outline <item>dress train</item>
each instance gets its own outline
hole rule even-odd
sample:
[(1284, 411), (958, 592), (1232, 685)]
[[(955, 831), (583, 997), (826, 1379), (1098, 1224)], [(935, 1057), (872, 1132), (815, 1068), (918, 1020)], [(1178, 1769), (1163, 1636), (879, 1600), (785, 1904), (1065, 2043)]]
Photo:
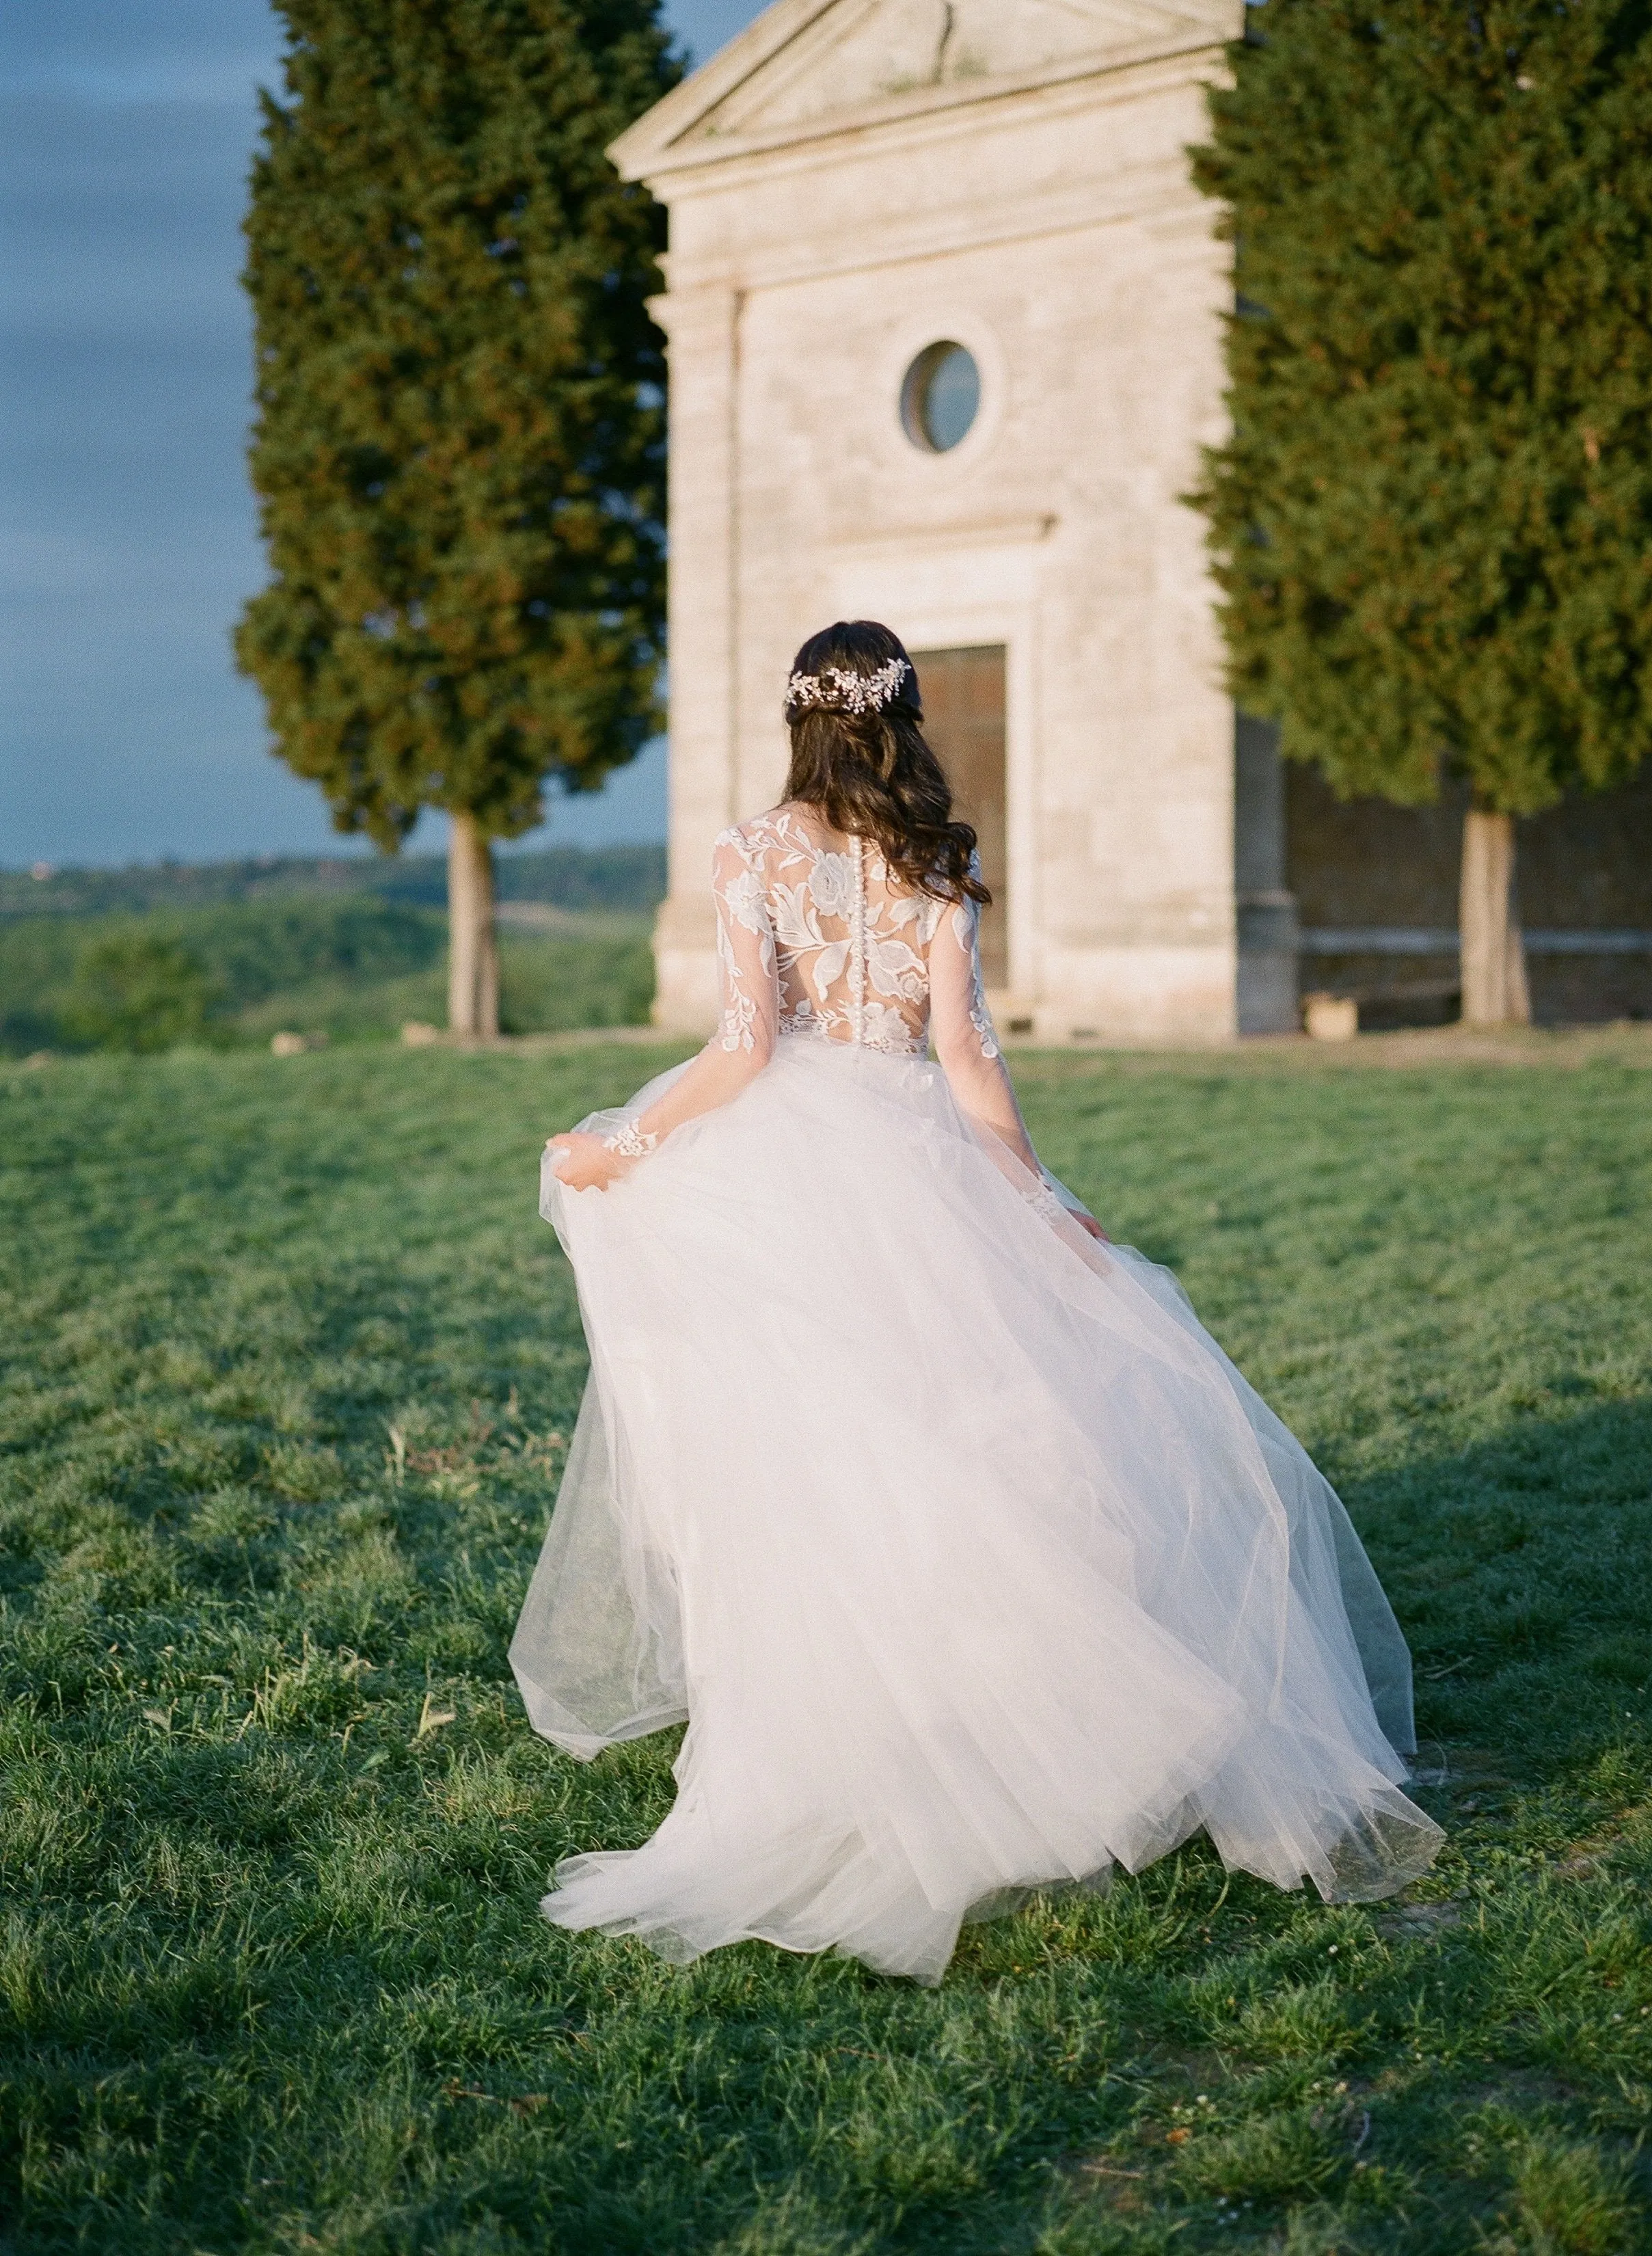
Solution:
[[(674, 1809), (647, 1844), (565, 1859), (544, 1911), (557, 1924), (639, 1935), (678, 1960), (746, 1936), (805, 1952), (838, 1947), (880, 1970), (938, 1981), (965, 1919), (1014, 1903), (1027, 1888), (1138, 1870), (1203, 1827), (1229, 1866), (1343, 1900), (1391, 1893), (1429, 1865), (1443, 1837), (1401, 1791), (1412, 1741), (1409, 1656), (1359, 1540), (1330, 1484), (1201, 1327), (1174, 1280), (1130, 1249), (1094, 1243), (1002, 1143), (962, 1110), (942, 1069), (922, 1057), (783, 1034), (768, 1065), (734, 1100), (688, 1120), (611, 1190), (572, 1192), (547, 1167), (543, 1204), (577, 1271), (594, 1365), (554, 1515), (510, 1653), (534, 1728), (578, 1758), (685, 1717)], [(677, 1073), (585, 1125), (604, 1134), (660, 1101)]]

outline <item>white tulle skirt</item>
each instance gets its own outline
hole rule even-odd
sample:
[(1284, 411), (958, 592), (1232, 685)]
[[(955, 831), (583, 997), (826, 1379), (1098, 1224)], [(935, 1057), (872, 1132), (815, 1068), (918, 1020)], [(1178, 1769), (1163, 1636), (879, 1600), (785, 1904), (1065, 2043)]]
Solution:
[(677, 1960), (749, 1936), (802, 1952), (838, 1948), (882, 1970), (938, 1981), (964, 1921), (1016, 1903), (1027, 1888), (1140, 1869), (1202, 1827), (1229, 1865), (1339, 1900), (1388, 1894), (1428, 1866), (1443, 1837), (1399, 1789), (1412, 1743), (1409, 1653), (1374, 1573), (1335, 1492), (1203, 1329), (1170, 1274), (1034, 1208), (1018, 1164), (961, 1115), (938, 1066), (791, 1037), (740, 1099), (683, 1127), (613, 1190), (571, 1193), (547, 1170), (543, 1206), (575, 1266), (593, 1367), (553, 1519), (510, 1652), (534, 1728), (576, 1757), (686, 1717), (674, 1809), (643, 1848), (579, 1855), (559, 1864), (545, 1915), (562, 1926), (637, 1935)]

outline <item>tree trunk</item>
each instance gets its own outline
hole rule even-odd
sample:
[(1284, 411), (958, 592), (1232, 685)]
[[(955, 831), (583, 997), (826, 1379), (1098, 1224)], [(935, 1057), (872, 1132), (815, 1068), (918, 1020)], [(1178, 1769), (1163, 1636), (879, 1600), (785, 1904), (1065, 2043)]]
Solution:
[(448, 862), (449, 953), (449, 1031), (456, 1036), (489, 1040), (498, 1035), (498, 969), (495, 927), (494, 873), (489, 843), (472, 814), (451, 813)]
[(1463, 1021), (1474, 1026), (1529, 1023), (1530, 1011), (1515, 886), (1515, 844), (1512, 816), (1473, 807), (1466, 815), (1460, 874), (1459, 929)]

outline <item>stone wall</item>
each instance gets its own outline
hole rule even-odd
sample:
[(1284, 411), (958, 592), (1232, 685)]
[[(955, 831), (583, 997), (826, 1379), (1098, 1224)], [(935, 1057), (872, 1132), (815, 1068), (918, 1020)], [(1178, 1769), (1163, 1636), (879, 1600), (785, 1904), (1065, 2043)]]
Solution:
[[(1388, 950), (1327, 948), (1315, 939), (1326, 933), (1453, 934), (1457, 924), (1459, 864), (1466, 791), (1449, 789), (1435, 807), (1406, 810), (1368, 798), (1340, 802), (1315, 769), (1286, 764), (1287, 871), (1305, 943), (1300, 975), (1305, 990), (1450, 983), (1457, 969), (1453, 946)], [(1629, 786), (1608, 793), (1580, 796), (1517, 825), (1518, 885), (1522, 921), (1530, 937), (1528, 968), (1535, 1017), (1543, 1024), (1652, 1017), (1652, 767)]]

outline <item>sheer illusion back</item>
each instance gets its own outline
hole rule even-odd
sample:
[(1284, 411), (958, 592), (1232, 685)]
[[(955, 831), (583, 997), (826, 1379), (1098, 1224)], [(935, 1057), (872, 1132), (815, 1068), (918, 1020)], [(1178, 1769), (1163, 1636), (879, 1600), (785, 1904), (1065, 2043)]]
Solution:
[(811, 810), (787, 805), (720, 835), (713, 857), (723, 998), (721, 1039), (725, 1050), (768, 1048), (776, 1035), (807, 1035), (902, 1054), (923, 1054), (928, 1044), (932, 1011), (945, 1019), (954, 1005), (969, 1024), (981, 1057), (995, 1058), (997, 1049), (981, 985), (975, 902), (952, 903), (906, 889), (897, 882), (875, 841), (830, 833)]

